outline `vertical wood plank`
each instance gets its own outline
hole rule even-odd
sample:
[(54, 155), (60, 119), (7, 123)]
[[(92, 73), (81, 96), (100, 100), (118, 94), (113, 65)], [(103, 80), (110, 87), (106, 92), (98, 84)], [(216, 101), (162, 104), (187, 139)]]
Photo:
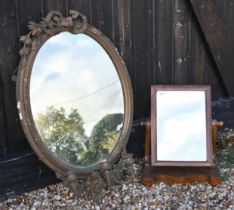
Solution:
[(156, 45), (156, 39), (157, 41), (156, 33), (157, 35), (156, 30), (158, 23), (156, 19), (156, 15), (157, 7), (156, 9), (157, 3), (156, 5), (156, 0), (153, 0), (152, 3), (152, 28), (151, 26), (152, 34), (152, 57), (153, 55), (152, 62), (152, 67), (151, 72), (152, 70), (152, 75), (151, 84), (156, 84), (157, 79), (156, 77), (156, 73), (158, 70), (158, 64), (157, 66), (158, 60), (158, 55)]
[[(116, 23), (118, 26), (118, 28), (113, 28), (115, 31), (114, 36), (115, 34), (115, 40), (119, 41), (118, 42), (117, 46), (122, 57), (128, 69), (128, 70), (133, 88), (133, 92), (134, 98), (135, 100), (136, 94), (136, 90), (134, 85), (135, 79), (136, 81), (135, 74), (136, 70), (134, 60), (134, 54), (135, 50), (134, 45), (134, 39), (135, 35), (134, 30), (134, 23), (133, 25), (134, 17), (134, 13), (133, 11), (134, 5), (132, 0), (118, 0), (117, 3), (114, 8), (117, 6), (117, 13), (115, 9), (115, 18)], [(138, 153), (142, 153), (142, 148), (143, 150), (141, 138), (142, 134), (137, 131), (136, 133), (132, 133), (128, 141), (127, 148), (128, 152), (131, 152), (138, 151), (135, 155)], [(136, 108), (135, 101), (134, 99), (134, 115), (136, 119), (138, 117), (136, 112)], [(118, 18), (117, 20), (116, 18), (117, 16)]]
[[(234, 0), (228, 0), (222, 1), (218, 0), (214, 0), (216, 5), (217, 5), (218, 13), (219, 14), (221, 19), (226, 27), (226, 29), (230, 35), (230, 40), (233, 45), (234, 43)], [(210, 74), (208, 74), (208, 82), (209, 82), (213, 83), (214, 95), (214, 99), (216, 99), (220, 97), (228, 97), (228, 95), (225, 89), (225, 87), (222, 81), (222, 78), (217, 68), (210, 69)], [(213, 64), (215, 65), (214, 61)]]
[(124, 0), (126, 1), (120, 0), (118, 0), (118, 15), (119, 37), (120, 53), (123, 59), (127, 62), (128, 62), (128, 66), (132, 69), (132, 61), (131, 57), (132, 53), (132, 43), (131, 39), (132, 31), (131, 14), (130, 10), (131, 6), (131, 4), (130, 0)]
[[(136, 114), (140, 118), (145, 117), (145, 115), (147, 108), (145, 106), (149, 104), (147, 100), (148, 97), (147, 97), (149, 90), (147, 92), (145, 84), (147, 83), (147, 55), (146, 51), (147, 47), (147, 40), (146, 42), (147, 34), (147, 27), (145, 11), (146, 5), (144, 0), (140, 0), (138, 1), (133, 1), (133, 5), (134, 7), (132, 9), (134, 21), (133, 24), (133, 34), (134, 32), (133, 42), (134, 50), (133, 54), (135, 73), (134, 88), (135, 96), (134, 101), (135, 101), (134, 105)], [(145, 109), (140, 108), (145, 107)]]
[(29, 32), (27, 25), (28, 26), (28, 21), (40, 22), (43, 16), (42, 15), (42, 4), (41, 0), (16, 0), (17, 18), (18, 25), (19, 29), (19, 35), (23, 35)]
[(54, 10), (60, 11), (65, 17), (68, 13), (68, 4), (67, 0), (42, 0), (44, 14), (45, 16), (47, 15), (49, 11)]
[(103, 23), (103, 13), (101, 9), (102, 5), (102, 0), (94, 0), (96, 1), (91, 1), (91, 11), (92, 15), (91, 19), (92, 25), (96, 27), (98, 29), (102, 31)]
[(174, 83), (173, 62), (173, 53), (172, 55), (173, 49), (172, 51), (173, 42), (172, 44), (173, 38), (173, 27), (172, 20), (173, 16), (172, 3), (173, 0), (169, 0), (165, 1), (163, 0), (159, 0), (157, 1), (156, 2), (156, 18), (157, 22), (156, 29), (156, 37), (157, 37), (156, 41), (157, 55), (157, 61), (156, 66), (157, 64), (158, 69), (156, 73), (156, 84), (172, 84)]
[(112, 13), (112, 24), (113, 28), (112, 39), (114, 44), (120, 53), (121, 50), (120, 49), (120, 35), (119, 18), (119, 7), (118, 9), (119, 1), (117, 0), (111, 0), (112, 2), (112, 9), (111, 7)]
[[(155, 41), (155, 26), (154, 28), (155, 20), (155, 1), (153, 0), (151, 1), (147, 1), (145, 2), (146, 6), (146, 12), (145, 10), (146, 16), (147, 29), (146, 38), (147, 45), (146, 50), (147, 54), (146, 58), (147, 72), (147, 81), (145, 85), (146, 85), (147, 97), (148, 97), (147, 100), (150, 104), (150, 87), (155, 81), (155, 74), (154, 76), (155, 68), (155, 48), (156, 50)], [(147, 117), (149, 114), (150, 113), (146, 113)]]
[[(134, 95), (134, 118), (135, 120), (139, 119), (144, 118), (149, 110), (149, 90), (147, 90), (147, 51), (146, 53), (147, 45), (147, 34), (146, 11), (146, 1), (142, 0), (137, 1), (131, 0), (132, 24), (132, 35), (131, 40), (132, 38), (132, 57), (134, 77), (133, 75), (132, 80)], [(138, 154), (143, 154), (144, 148), (144, 129), (139, 129), (135, 134), (131, 140), (130, 138), (129, 144), (132, 147), (128, 147), (130, 151), (138, 151)]]
[[(19, 36), (27, 34), (29, 31), (28, 26), (28, 22), (31, 21), (40, 22), (43, 16), (42, 17), (43, 12), (42, 7), (42, 1), (40, 0), (15, 0), (16, 6), (16, 10), (17, 14), (16, 17), (18, 28), (18, 32), (17, 43), (20, 44), (19, 40)], [(23, 146), (24, 144), (27, 145), (24, 149), (28, 148), (28, 142), (26, 138), (26, 137), (22, 138), (21, 139), (22, 142), (24, 139), (25, 143), (21, 145)], [(15, 145), (10, 144), (10, 146), (15, 147)], [(16, 53), (17, 53), (18, 56), (19, 49)], [(18, 118), (18, 123), (20, 123), (19, 120)], [(17, 150), (17, 152), (19, 151), (21, 150)], [(18, 62), (19, 64), (19, 59)]]
[(192, 83), (197, 84), (205, 84), (206, 82), (206, 54), (208, 53), (205, 47), (205, 41), (198, 24), (194, 13), (192, 11), (191, 24), (191, 65), (189, 70), (189, 75), (191, 78)]
[(113, 22), (112, 18), (113, 18), (112, 12), (112, 7), (113, 1), (111, 0), (102, 0), (101, 3), (101, 8), (100, 8), (102, 12), (102, 30), (105, 35), (112, 41), (113, 41), (112, 36), (113, 38)]
[(190, 83), (188, 75), (190, 64), (190, 58), (191, 54), (190, 47), (190, 33), (191, 29), (190, 14), (190, 10), (189, 6), (185, 0), (176, 0), (174, 1), (173, 2), (173, 56), (174, 76), (174, 80), (175, 84), (186, 84)]
[(59, 11), (65, 16), (69, 15), (68, 14), (68, 1), (66, 0), (56, 0), (56, 2), (58, 10)]
[(233, 21), (234, 19), (233, 14), (234, 0), (227, 0), (223, 1), (217, 0), (213, 0), (213, 1), (216, 6), (217, 14), (221, 19), (224, 23), (228, 31), (233, 29)]
[[(0, 157), (7, 154), (7, 145), (6, 132), (5, 128), (6, 130), (6, 123), (3, 106), (2, 89), (1, 85), (2, 83), (1, 77), (0, 78)], [(0, 75), (1, 76), (1, 74)]]
[(19, 36), (17, 20), (16, 5), (17, 1), (11, 0), (7, 1), (0, 1), (0, 63), (0, 67), (1, 89), (1, 101), (0, 101), (4, 116), (5, 120), (3, 127), (5, 130), (5, 134), (2, 135), (6, 138), (7, 153), (17, 152), (24, 149), (28, 147), (27, 141), (25, 138), (20, 125), (18, 114), (16, 107), (15, 84), (11, 79), (12, 75), (16, 68), (19, 62), (19, 54), (18, 56), (19, 48)]
[(218, 98), (223, 97), (227, 98), (228, 96), (228, 94), (224, 85), (220, 74), (219, 71), (216, 66), (212, 56), (209, 52), (207, 52), (206, 57), (206, 79), (205, 83), (211, 85), (212, 87), (212, 98), (213, 100), (217, 100)]
[(91, 5), (90, 7), (91, 3), (91, 0), (68, 0), (68, 10), (76, 10), (84, 15), (88, 18), (88, 22), (91, 24), (90, 22), (92, 18), (91, 17), (90, 11)]

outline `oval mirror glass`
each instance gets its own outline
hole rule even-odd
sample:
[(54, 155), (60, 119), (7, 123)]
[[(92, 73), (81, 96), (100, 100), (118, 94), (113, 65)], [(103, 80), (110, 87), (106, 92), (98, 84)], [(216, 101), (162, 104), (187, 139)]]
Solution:
[(84, 167), (94, 164), (100, 161), (104, 154), (111, 153), (119, 139), (122, 130), (124, 115), (124, 98), (120, 80), (116, 68), (108, 54), (100, 44), (93, 38), (83, 33), (77, 34), (72, 34), (68, 32), (62, 32), (47, 40), (39, 50), (33, 63), (30, 81), (30, 100), (31, 110), (36, 129), (43, 143), (50, 152), (59, 159), (67, 164)]

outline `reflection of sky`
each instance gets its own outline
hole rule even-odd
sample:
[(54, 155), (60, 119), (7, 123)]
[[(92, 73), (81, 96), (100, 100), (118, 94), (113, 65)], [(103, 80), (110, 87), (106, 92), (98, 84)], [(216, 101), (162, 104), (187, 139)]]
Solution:
[(31, 107), (34, 114), (45, 111), (48, 106), (63, 107), (69, 112), (71, 108), (77, 108), (85, 123), (84, 125), (87, 135), (89, 135), (94, 125), (103, 117), (108, 114), (115, 113), (124, 113), (123, 96), (121, 89), (121, 85), (119, 81), (117, 73), (111, 60), (104, 50), (95, 40), (84, 34), (74, 35), (68, 32), (64, 32), (51, 38), (43, 45), (38, 54), (34, 63), (31, 77), (30, 90)]
[(206, 129), (205, 106), (205, 93), (202, 91), (157, 91), (157, 148), (158, 160), (185, 161), (206, 161)]

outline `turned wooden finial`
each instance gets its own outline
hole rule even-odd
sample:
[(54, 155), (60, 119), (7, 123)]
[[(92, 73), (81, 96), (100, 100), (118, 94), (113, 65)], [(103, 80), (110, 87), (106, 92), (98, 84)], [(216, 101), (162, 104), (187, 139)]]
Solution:
[(217, 132), (217, 127), (221, 127), (225, 124), (224, 123), (223, 121), (212, 120), (212, 136), (213, 150), (213, 154), (215, 154), (216, 150), (216, 146)]

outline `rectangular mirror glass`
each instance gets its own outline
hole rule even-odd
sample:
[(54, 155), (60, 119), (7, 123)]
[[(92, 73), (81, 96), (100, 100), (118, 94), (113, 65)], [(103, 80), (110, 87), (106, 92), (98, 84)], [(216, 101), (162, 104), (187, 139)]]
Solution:
[(212, 151), (211, 147), (212, 142), (211, 135), (211, 111), (210, 86), (152, 86), (152, 114), (151, 118), (152, 122), (152, 165), (165, 165), (197, 166), (202, 165), (207, 166), (212, 164)]

